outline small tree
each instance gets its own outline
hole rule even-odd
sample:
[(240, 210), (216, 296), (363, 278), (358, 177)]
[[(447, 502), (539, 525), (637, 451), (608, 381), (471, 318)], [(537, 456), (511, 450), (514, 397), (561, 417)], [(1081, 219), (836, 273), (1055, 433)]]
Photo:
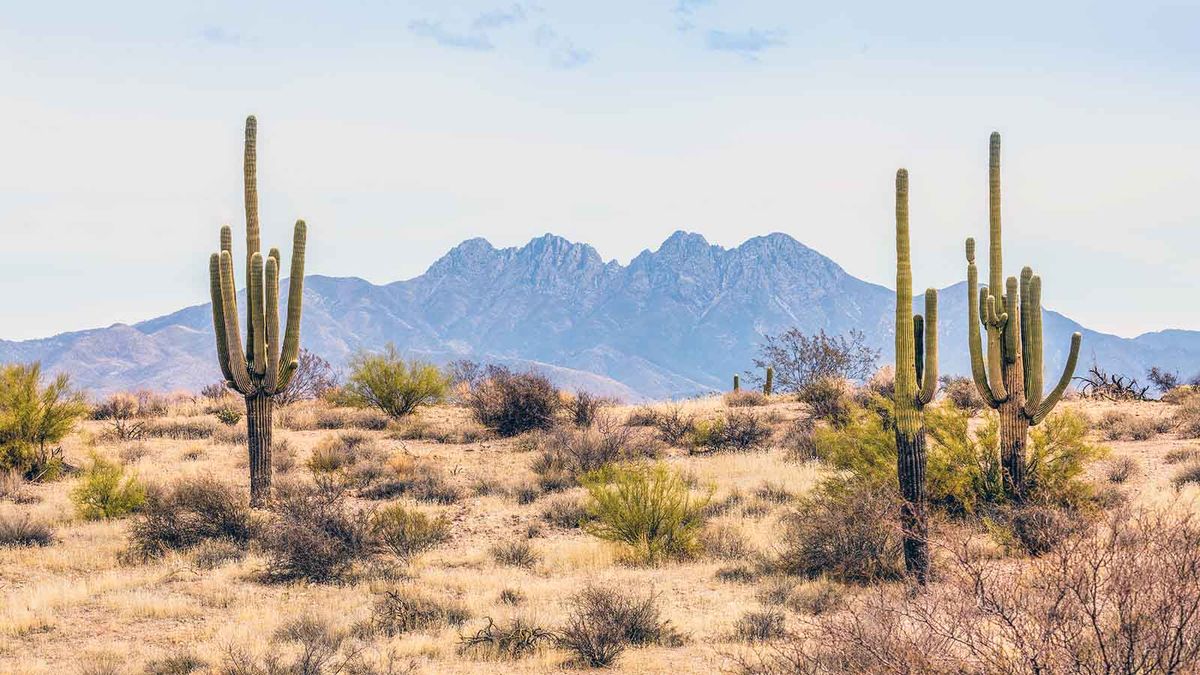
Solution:
[(337, 374), (329, 362), (320, 356), (302, 347), (299, 354), (296, 370), (290, 383), (274, 397), (278, 405), (287, 405), (299, 401), (316, 399), (338, 386), (339, 382)]
[[(845, 335), (828, 336), (823, 330), (809, 336), (795, 327), (776, 335), (766, 335), (763, 343), (758, 346), (758, 356), (753, 359), (757, 372), (772, 368), (775, 391), (794, 393), (815, 381), (823, 379), (865, 379), (874, 372), (880, 352), (867, 346), (865, 335), (860, 331), (852, 330)], [(747, 371), (748, 377), (761, 381), (756, 371)]]
[(53, 451), (51, 447), (72, 432), (77, 422), (89, 413), (84, 394), (71, 390), (67, 374), (60, 374), (43, 387), (40, 362), (29, 364), (11, 364), (0, 369), (0, 468), (17, 470), (32, 480), (49, 477), (61, 467), (61, 461), (52, 458)]
[(346, 400), (353, 405), (375, 408), (396, 419), (412, 413), (418, 406), (439, 402), (446, 396), (450, 385), (449, 378), (432, 364), (417, 360), (405, 360), (394, 346), (390, 343), (382, 353), (359, 352), (350, 361), (350, 374), (345, 388)]
[(1178, 374), (1174, 372), (1164, 370), (1157, 367), (1151, 367), (1147, 373), (1147, 379), (1158, 389), (1160, 393), (1164, 394), (1176, 388), (1180, 385), (1180, 380)]

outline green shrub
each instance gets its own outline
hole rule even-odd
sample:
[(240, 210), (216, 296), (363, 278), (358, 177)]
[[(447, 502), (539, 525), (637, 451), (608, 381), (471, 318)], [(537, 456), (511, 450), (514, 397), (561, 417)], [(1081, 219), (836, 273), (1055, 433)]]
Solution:
[(93, 520), (122, 517), (140, 510), (146, 502), (146, 486), (134, 475), (126, 475), (124, 466), (94, 455), (91, 464), (83, 473), (78, 484), (71, 490), (71, 498), (80, 517), (87, 520)]
[(28, 480), (51, 480), (61, 476), (64, 467), (60, 450), (53, 446), (71, 433), (79, 421), (89, 414), (89, 409), (83, 394), (71, 390), (68, 376), (62, 373), (43, 386), (40, 363), (7, 365), (0, 368), (0, 472), (11, 470), (19, 472)]
[(581, 481), (588, 492), (586, 507), (589, 520), (584, 526), (586, 531), (603, 539), (626, 544), (637, 560), (653, 564), (665, 558), (692, 556), (700, 550), (699, 533), (704, 524), (704, 510), (711, 497), (712, 490), (701, 496), (695, 496), (681, 474), (660, 463), (652, 465), (615, 466), (585, 476)]
[(407, 561), (419, 554), (432, 549), (448, 539), (449, 535), (449, 521), (444, 517), (431, 518), (422, 512), (396, 504), (385, 508), (373, 514), (371, 526), (372, 534), (379, 546), (402, 561)]
[(218, 421), (227, 426), (234, 426), (240, 422), (244, 414), (242, 410), (236, 407), (230, 405), (218, 408), (214, 414)]
[(350, 374), (342, 393), (352, 406), (375, 408), (394, 418), (404, 417), (415, 411), (419, 406), (438, 402), (444, 399), (449, 390), (449, 378), (434, 365), (418, 360), (406, 360), (402, 358), (394, 345), (389, 344), (381, 354), (360, 352), (352, 357), (349, 364)]
[(835, 424), (842, 423), (852, 403), (848, 394), (848, 385), (844, 380), (822, 376), (799, 388), (798, 393), (799, 400), (809, 406), (812, 416), (816, 419), (827, 420)]

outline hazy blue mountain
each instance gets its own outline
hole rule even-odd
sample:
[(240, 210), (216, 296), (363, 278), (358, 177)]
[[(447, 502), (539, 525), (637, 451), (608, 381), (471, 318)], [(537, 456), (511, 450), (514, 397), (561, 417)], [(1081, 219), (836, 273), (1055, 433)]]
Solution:
[[(698, 234), (675, 232), (656, 251), (645, 250), (626, 265), (604, 261), (592, 247), (548, 234), (517, 248), (497, 249), (480, 237), (460, 243), (416, 278), (380, 286), (355, 278), (307, 277), (302, 343), (338, 365), (359, 348), (376, 348), (390, 341), (412, 355), (439, 361), (463, 358), (543, 369), (564, 387), (588, 389), (628, 399), (674, 397), (727, 388), (733, 374), (747, 370), (762, 336), (795, 326), (806, 332), (862, 330), (886, 361), (891, 359), (894, 291), (850, 276), (837, 263), (782, 233), (756, 237), (731, 250), (712, 245)], [(78, 384), (98, 392), (132, 388), (195, 389), (217, 379), (209, 305), (198, 305), (131, 326), (120, 325), (18, 342), (0, 341), (0, 361), (40, 359), (50, 369), (70, 372)], [(1200, 331), (1169, 330), (1129, 339), (1090, 331), (1056, 312), (1045, 312), (1047, 382), (1057, 379), (1072, 330), (1084, 332), (1082, 371), (1095, 360), (1109, 370), (1141, 376), (1152, 364), (1191, 375), (1200, 370)], [(941, 290), (939, 332), (944, 373), (967, 374), (965, 283)]]

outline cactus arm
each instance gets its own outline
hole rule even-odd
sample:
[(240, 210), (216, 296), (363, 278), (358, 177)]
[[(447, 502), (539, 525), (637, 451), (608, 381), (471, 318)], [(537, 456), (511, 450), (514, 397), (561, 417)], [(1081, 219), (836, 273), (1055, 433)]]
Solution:
[(279, 309), (278, 256), (268, 256), (265, 265), (265, 345), (267, 362), (263, 388), (270, 394), (278, 393), (277, 387), (279, 378), (280, 345), (279, 340)]
[(1043, 398), (1044, 357), (1042, 329), (1041, 278), (1032, 274), (1028, 286), (1027, 294), (1023, 299), (1023, 311), (1027, 309), (1029, 314), (1028, 329), (1023, 335), (1023, 344), (1027, 345), (1027, 357), (1023, 365), (1025, 371), (1026, 395), (1025, 415), (1031, 419), (1036, 416)]
[(1022, 357), (1024, 389), (1028, 395), (1032, 384), (1030, 376), (1032, 371), (1030, 367), (1032, 356), (1030, 352), (1032, 344), (1029, 338), (1031, 334), (1030, 321), (1032, 307), (1030, 303), (1030, 284), (1032, 276), (1032, 269), (1026, 265), (1022, 270), (1019, 282), (1020, 316), (1020, 349)]
[(221, 280), (222, 307), (224, 318), (227, 351), (229, 356), (228, 364), (235, 390), (247, 396), (252, 395), (256, 389), (249, 375), (245, 356), (240, 339), (240, 329), (237, 316), (236, 291), (234, 281), (232, 256), (229, 251), (221, 251), (219, 264)]
[(967, 282), (968, 310), (968, 342), (973, 379), (980, 394), (989, 407), (997, 407), (1001, 401), (993, 392), (988, 380), (988, 373), (984, 358), (981, 328), (984, 322), (979, 312), (986, 289), (977, 289), (978, 281), (978, 271), (975, 262), (975, 241), (969, 237), (966, 243), (966, 253), (968, 264)]
[(251, 370), (256, 375), (261, 376), (265, 373), (266, 365), (265, 311), (264, 306), (264, 269), (263, 256), (256, 252), (251, 257), (251, 275), (247, 289), (248, 299), (248, 332), (252, 337), (251, 344), (253, 349), (249, 354), (251, 361)]
[(221, 287), (220, 266), (220, 253), (213, 253), (210, 257), (210, 291), (217, 356), (220, 368), (225, 381), (230, 382), (233, 378), (230, 370), (228, 348), (227, 348)]
[(922, 377), (925, 366), (924, 359), (924, 331), (925, 321), (922, 315), (917, 314), (913, 316), (912, 322), (913, 326), (914, 368), (915, 374), (915, 378), (914, 382), (919, 383), (922, 381)]
[(1007, 392), (1004, 384), (1003, 373), (1003, 333), (1004, 327), (1007, 323), (1007, 314), (998, 311), (999, 298), (991, 294), (989, 289), (985, 288), (980, 291), (980, 300), (984, 309), (984, 323), (987, 334), (987, 364), (989, 379), (998, 399), (1003, 400), (1007, 398)]
[(1004, 359), (1006, 363), (1016, 363), (1018, 351), (1021, 347), (1020, 314), (1019, 304), (1018, 281), (1016, 277), (1009, 277), (1007, 281), (1006, 292), (1004, 299), (1006, 307), (1006, 314), (1010, 321), (1006, 323), (1006, 329), (1003, 334), (1004, 338)]
[(279, 378), (278, 386), (280, 390), (287, 387), (295, 370), (299, 354), (300, 329), (302, 306), (307, 226), (303, 220), (299, 220), (295, 223), (289, 286), (286, 326), (280, 358), (281, 365), (284, 369)]
[(937, 304), (938, 298), (936, 289), (928, 288), (925, 294), (925, 312), (923, 349), (924, 355), (924, 372), (918, 374), (918, 378), (922, 379), (922, 385), (918, 398), (919, 405), (925, 405), (932, 401), (937, 389), (938, 371), (937, 322)]
[(1044, 398), (1035, 415), (1031, 418), (1031, 423), (1035, 425), (1044, 420), (1058, 403), (1071, 380), (1077, 363), (1081, 342), (1081, 335), (1078, 331), (1072, 334), (1068, 358), (1064, 370), (1056, 387)]

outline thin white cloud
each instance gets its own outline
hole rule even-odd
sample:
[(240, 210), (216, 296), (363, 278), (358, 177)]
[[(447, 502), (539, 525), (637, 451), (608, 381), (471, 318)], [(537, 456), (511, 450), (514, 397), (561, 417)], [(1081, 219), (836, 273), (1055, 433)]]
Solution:
[(458, 33), (444, 28), (441, 23), (423, 19), (410, 22), (408, 29), (416, 35), (431, 39), (441, 46), (450, 48), (477, 51), (491, 51), (494, 47), (487, 35), (481, 32)]
[(786, 45), (784, 30), (761, 30), (752, 28), (742, 31), (710, 30), (706, 37), (706, 48), (715, 51), (725, 51), (735, 53), (752, 60), (756, 60), (761, 53), (771, 48)]

